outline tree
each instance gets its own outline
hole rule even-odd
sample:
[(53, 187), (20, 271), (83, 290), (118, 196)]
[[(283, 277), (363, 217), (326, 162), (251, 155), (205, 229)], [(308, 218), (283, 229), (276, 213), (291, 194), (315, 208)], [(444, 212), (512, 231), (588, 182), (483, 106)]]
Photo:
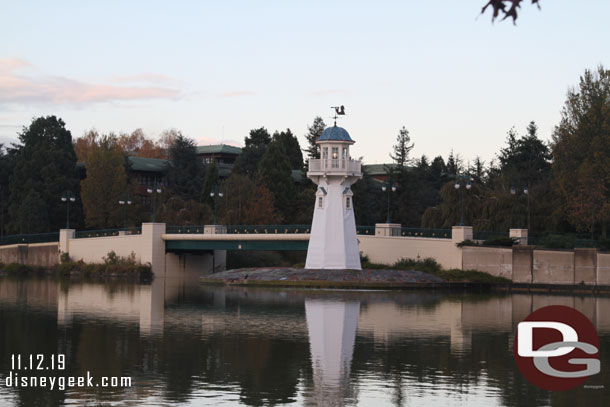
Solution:
[(200, 203), (193, 200), (184, 201), (180, 196), (171, 196), (159, 206), (157, 218), (161, 221), (169, 225), (201, 225), (210, 224), (213, 219), (213, 213), (211, 208), (209, 205)]
[(257, 177), (259, 163), (266, 151), (268, 146), (271, 141), (271, 137), (265, 128), (261, 126), (261, 128), (251, 130), (248, 137), (244, 138), (245, 146), (236, 161), (234, 167), (234, 171), (238, 173), (247, 175), (254, 179)]
[[(487, 8), (490, 7), (492, 11), (492, 21), (494, 21), (499, 15), (503, 15), (502, 21), (510, 17), (513, 21), (514, 24), (519, 15), (517, 11), (520, 7), (520, 3), (524, 0), (489, 0), (482, 9), (481, 14), (484, 14)], [(531, 0), (531, 4), (536, 4), (540, 10), (540, 5), (539, 0)]]
[(164, 158), (167, 156), (166, 151), (161, 145), (154, 142), (146, 137), (142, 129), (137, 129), (130, 134), (121, 134), (118, 139), (119, 144), (128, 155), (146, 158)]
[(225, 194), (218, 202), (218, 207), (221, 219), (228, 225), (241, 225), (276, 224), (280, 223), (280, 216), (275, 212), (273, 198), (270, 192), (265, 185), (252, 179), (247, 176), (234, 173), (222, 183), (222, 188)]
[[(76, 168), (76, 156), (72, 143), (72, 137), (70, 131), (65, 128), (65, 122), (53, 116), (35, 118), (28, 128), (24, 127), (19, 137), (20, 144), (15, 146), (14, 157), (14, 168), (9, 187), (9, 227), (12, 232), (19, 233), (31, 233), (56, 231), (65, 226), (65, 204), (61, 202), (61, 194), (70, 189), (78, 198), (79, 194), (79, 186)], [(38, 199), (37, 203), (30, 208), (22, 204), (27, 198), (31, 200)], [(75, 207), (75, 212), (78, 213), (79, 199)]]
[(96, 130), (92, 129), (85, 133), (82, 137), (77, 138), (74, 143), (74, 150), (77, 157), (78, 162), (85, 162), (87, 157), (88, 153), (97, 142), (99, 135)]
[(553, 169), (557, 191), (562, 200), (563, 209), (570, 223), (579, 230), (589, 229), (593, 236), (595, 229), (595, 225), (600, 223), (604, 237), (610, 215), (610, 209), (607, 204), (610, 200), (610, 147), (610, 84), (610, 71), (605, 69), (600, 65), (595, 72), (588, 70), (580, 78), (578, 87), (569, 90), (561, 115), (561, 122), (554, 128), (552, 149), (553, 153)]
[(390, 154), (390, 156), (395, 163), (400, 167), (404, 167), (410, 164), (409, 152), (414, 148), (414, 143), (409, 144), (411, 139), (410, 140), (409, 131), (403, 126), (399, 131), (396, 139), (396, 143), (393, 147), (393, 154)]
[(0, 236), (5, 235), (6, 226), (6, 222), (8, 218), (8, 207), (9, 185), (10, 177), (14, 170), (15, 160), (15, 149), (5, 149), (3, 145), (0, 143)]
[(169, 156), (169, 163), (167, 176), (168, 184), (168, 188), (172, 194), (180, 196), (184, 201), (193, 200), (199, 200), (201, 195), (202, 186), (203, 164), (197, 157), (195, 142), (179, 133), (169, 148), (168, 152)]
[(321, 117), (315, 117), (312, 125), (308, 127), (308, 132), (305, 137), (306, 137), (308, 144), (308, 148), (304, 150), (309, 158), (320, 159), (320, 152), (318, 146), (316, 142), (322, 134), (326, 127), (326, 125)]
[(272, 194), (275, 208), (277, 213), (281, 214), (283, 222), (291, 222), (294, 212), (294, 203), (296, 191), (288, 157), (280, 141), (275, 138), (270, 144), (260, 162), (259, 171), (262, 181)]
[(209, 164), (205, 170), (204, 178), (201, 195), (201, 202), (213, 205), (212, 197), (210, 195), (214, 188), (218, 183), (219, 175), (218, 166), (214, 159), (211, 164)]
[(116, 227), (122, 224), (122, 209), (117, 202), (127, 193), (127, 178), (124, 163), (124, 152), (119, 144), (116, 136), (111, 134), (103, 136), (92, 147), (89, 151), (86, 160), (87, 177), (81, 183), (81, 193), (86, 225), (90, 227), (105, 228)]
[(454, 155), (454, 153), (452, 149), (448, 157), (446, 165), (446, 173), (450, 175), (456, 175), (461, 173), (463, 169), (463, 163), (461, 157), (458, 155), (460, 154)]
[(296, 170), (303, 170), (303, 158), (301, 150), (299, 143), (297, 139), (292, 133), (289, 128), (288, 130), (279, 133), (276, 131), (273, 136), (273, 140), (277, 140), (282, 146), (287, 155), (290, 162), (291, 169)]

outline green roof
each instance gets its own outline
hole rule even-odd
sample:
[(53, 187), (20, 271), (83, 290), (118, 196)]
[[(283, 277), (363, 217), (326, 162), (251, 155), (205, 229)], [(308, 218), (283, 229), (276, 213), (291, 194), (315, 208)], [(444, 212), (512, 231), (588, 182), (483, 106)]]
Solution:
[(218, 153), (238, 155), (241, 154), (241, 149), (242, 148), (223, 144), (213, 145), (200, 146), (196, 147), (197, 154), (220, 154)]
[(129, 156), (129, 161), (131, 165), (131, 170), (135, 171), (150, 172), (161, 172), (165, 171), (168, 165), (168, 160), (164, 159), (145, 158), (132, 156)]

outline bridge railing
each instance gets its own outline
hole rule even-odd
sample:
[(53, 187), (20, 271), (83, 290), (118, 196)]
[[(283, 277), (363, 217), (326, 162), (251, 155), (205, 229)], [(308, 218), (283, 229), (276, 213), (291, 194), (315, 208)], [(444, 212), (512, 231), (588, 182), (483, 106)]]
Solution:
[(401, 236), (406, 237), (418, 237), (446, 239), (452, 239), (452, 230), (450, 229), (419, 228), (401, 227)]
[(227, 228), (227, 233), (232, 234), (300, 234), (307, 234), (311, 232), (311, 225), (229, 225)]
[(141, 234), (141, 227), (136, 227), (132, 228), (124, 228), (112, 229), (90, 230), (75, 231), (75, 238), (90, 238), (103, 237), (118, 236), (122, 232), (126, 232), (123, 234), (130, 235)]
[(36, 243), (59, 242), (59, 232), (48, 232), (50, 233), (29, 234), (25, 234), (5, 235), (0, 238), (0, 245), (25, 244)]
[(509, 237), (509, 232), (507, 231), (490, 231), (478, 230), (474, 230), (473, 233), (473, 239), (476, 240), (491, 240), (507, 238)]
[(175, 226), (166, 226), (166, 234), (204, 234), (204, 225), (181, 225)]

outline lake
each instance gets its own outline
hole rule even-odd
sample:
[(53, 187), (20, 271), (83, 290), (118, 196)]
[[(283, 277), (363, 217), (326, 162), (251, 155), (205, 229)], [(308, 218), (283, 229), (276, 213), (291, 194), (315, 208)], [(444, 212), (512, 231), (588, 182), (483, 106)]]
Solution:
[[(569, 406), (610, 404), (610, 315), (610, 298), (539, 294), (494, 294), (422, 290), (404, 291), (347, 291), (200, 286), (196, 276), (153, 280), (152, 284), (62, 281), (46, 277), (13, 278), (0, 276), (0, 405), (24, 406), (103, 405), (164, 406), (306, 405), (311, 406)], [(550, 304), (568, 305), (585, 313), (597, 328), (601, 346), (601, 373), (586, 380), (585, 385), (565, 392), (547, 392), (529, 384), (516, 367), (512, 352), (515, 326), (532, 311)], [(55, 377), (62, 377), (90, 375), (98, 386), (55, 388), (5, 386), (12, 373), (12, 383), (18, 376)], [(98, 385), (101, 378), (131, 378), (131, 386), (106, 387)], [(27, 360), (33, 354), (34, 365)], [(15, 366), (20, 355), (22, 364)]]

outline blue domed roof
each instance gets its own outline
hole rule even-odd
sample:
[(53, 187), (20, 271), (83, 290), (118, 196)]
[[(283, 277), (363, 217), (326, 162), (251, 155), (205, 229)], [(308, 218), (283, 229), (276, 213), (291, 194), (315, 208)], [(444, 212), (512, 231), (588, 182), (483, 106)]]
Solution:
[(331, 127), (326, 128), (323, 133), (317, 141), (342, 141), (355, 142), (351, 138), (349, 134), (344, 128), (338, 127), (336, 125)]

